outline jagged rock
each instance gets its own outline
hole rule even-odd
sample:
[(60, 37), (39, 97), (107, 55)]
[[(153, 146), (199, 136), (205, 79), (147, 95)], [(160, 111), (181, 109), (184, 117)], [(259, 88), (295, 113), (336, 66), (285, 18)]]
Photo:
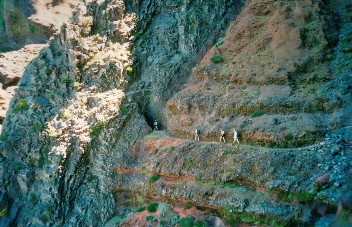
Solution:
[(324, 174), (324, 175), (319, 177), (315, 180), (314, 184), (318, 186), (323, 186), (329, 182), (330, 178), (328, 174)]

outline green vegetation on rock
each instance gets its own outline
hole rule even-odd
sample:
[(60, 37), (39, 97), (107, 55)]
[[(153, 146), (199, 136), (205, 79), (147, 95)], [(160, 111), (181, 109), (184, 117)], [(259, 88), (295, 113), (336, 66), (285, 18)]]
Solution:
[(252, 117), (253, 118), (261, 116), (264, 114), (262, 111), (256, 111), (252, 113), (251, 112), (250, 117)]
[(174, 152), (176, 148), (174, 147), (176, 146), (172, 146), (169, 148), (169, 152)]
[(231, 226), (236, 226), (240, 224), (241, 223), (245, 223), (263, 226), (271, 226), (280, 227), (289, 226), (289, 224), (284, 221), (275, 218), (258, 215), (249, 213), (239, 213), (231, 212), (227, 210), (223, 210), (221, 213), (227, 224)]
[(90, 131), (90, 135), (92, 136), (96, 136), (100, 134), (104, 128), (106, 123), (103, 121), (99, 121), (101, 122), (97, 122), (94, 126), (91, 127)]
[(149, 183), (153, 183), (159, 180), (160, 179), (160, 175), (159, 174), (155, 174), (157, 175), (153, 175), (149, 180)]
[(177, 222), (177, 226), (182, 227), (193, 227), (194, 219), (192, 216), (188, 216), (183, 218), (182, 218), (178, 220), (177, 220), (176, 224)]
[(15, 108), (15, 112), (20, 112), (26, 110), (30, 109), (29, 108), (29, 105), (28, 105), (26, 100), (22, 98), (21, 99), (21, 100), (17, 107)]
[(293, 140), (294, 136), (290, 133), (288, 134), (286, 134), (284, 138), (285, 138), (286, 141), (290, 141)]
[(215, 44), (216, 47), (219, 47), (224, 44), (224, 38), (219, 38)]
[(147, 210), (152, 213), (156, 212), (158, 209), (158, 203), (153, 202), (155, 203), (151, 203), (147, 206)]
[(188, 217), (184, 217), (176, 221), (176, 226), (181, 227), (204, 227), (206, 226), (204, 222), (202, 221), (195, 221), (193, 217), (191, 216), (186, 216)]
[(7, 215), (7, 208), (4, 208), (0, 213), (0, 217), (3, 217)]
[(146, 216), (146, 221), (150, 221), (149, 222), (154, 220), (156, 218), (154, 216), (150, 215), (151, 216)]
[(218, 55), (214, 55), (211, 59), (212, 62), (216, 64), (216, 63), (220, 63), (224, 61), (224, 58), (222, 56)]
[(140, 207), (135, 210), (136, 213), (139, 213), (147, 209), (146, 208), (145, 206), (142, 207)]
[(294, 193), (289, 193), (289, 194), (281, 198), (282, 201), (287, 202), (292, 202), (297, 201), (301, 203), (306, 203), (312, 201), (314, 199), (315, 195), (311, 193), (307, 192), (292, 192)]

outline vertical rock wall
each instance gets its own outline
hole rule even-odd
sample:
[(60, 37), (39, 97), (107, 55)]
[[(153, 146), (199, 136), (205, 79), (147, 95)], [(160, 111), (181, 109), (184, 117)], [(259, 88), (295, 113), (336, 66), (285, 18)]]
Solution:
[[(7, 214), (1, 218), (1, 223), (8, 225), (40, 226), (47, 225), (72, 226), (98, 226), (103, 224), (114, 211), (114, 204), (110, 189), (112, 164), (121, 158), (133, 144), (140, 134), (146, 130), (145, 122), (139, 114), (136, 106), (121, 108), (128, 83), (126, 69), (132, 64), (131, 55), (131, 44), (126, 41), (133, 29), (135, 16), (125, 13), (124, 3), (118, 1), (107, 1), (103, 3), (93, 3), (79, 9), (72, 22), (62, 27), (60, 32), (50, 40), (48, 48), (43, 49), (37, 58), (28, 65), (19, 83), (19, 87), (12, 102), (3, 127), (1, 150), (1, 185), (3, 189), (1, 193), (1, 211)], [(109, 23), (96, 30), (90, 28), (100, 21), (121, 23), (132, 29), (124, 34)]]

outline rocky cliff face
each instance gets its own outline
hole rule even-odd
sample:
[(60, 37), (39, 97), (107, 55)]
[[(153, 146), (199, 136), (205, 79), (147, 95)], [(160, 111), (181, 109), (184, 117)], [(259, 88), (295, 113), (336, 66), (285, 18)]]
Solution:
[[(348, 224), (351, 213), (351, 135), (350, 131), (351, 75), (350, 62), (351, 26), (351, 6), (341, 0), (344, 10), (315, 1), (234, 1), (230, 0), (184, 1), (137, 1), (104, 0), (64, 3), (53, 1), (48, 7), (64, 7), (66, 3), (72, 8), (72, 17), (26, 67), (4, 121), (1, 138), (0, 197), (0, 221), (2, 225), (37, 226), (171, 226), (179, 225), (220, 226), (250, 223), (273, 226), (305, 224), (330, 225)], [(217, 138), (217, 130), (237, 128), (242, 135), (241, 140), (258, 146), (222, 144), (215, 142), (195, 142), (188, 140), (195, 126), (200, 126), (202, 140)], [(150, 123), (155, 118), (167, 132), (151, 132)], [(267, 145), (283, 147), (278, 150)]]

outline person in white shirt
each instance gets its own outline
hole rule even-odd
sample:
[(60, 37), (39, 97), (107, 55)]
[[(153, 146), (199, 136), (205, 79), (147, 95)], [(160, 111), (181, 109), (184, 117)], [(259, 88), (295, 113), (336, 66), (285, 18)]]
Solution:
[(195, 133), (195, 141), (199, 141), (200, 139), (199, 134), (200, 136), (200, 132), (198, 128), (196, 126), (195, 130), (194, 135)]
[(233, 143), (237, 142), (239, 145), (238, 134), (237, 132), (234, 128), (234, 139)]

